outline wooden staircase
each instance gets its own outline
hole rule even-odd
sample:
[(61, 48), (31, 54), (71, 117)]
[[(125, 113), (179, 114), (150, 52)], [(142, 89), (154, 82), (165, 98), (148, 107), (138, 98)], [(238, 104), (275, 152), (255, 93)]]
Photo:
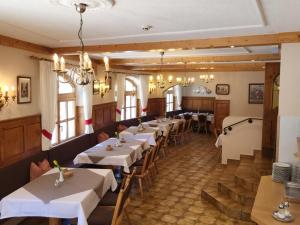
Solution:
[(228, 165), (218, 165), (212, 173), (212, 178), (202, 190), (201, 197), (213, 205), (229, 217), (245, 221), (251, 221), (250, 216), (261, 175), (271, 175), (272, 160), (265, 158), (261, 155), (261, 151), (254, 151), (254, 156), (241, 156), (240, 160), (228, 160)]

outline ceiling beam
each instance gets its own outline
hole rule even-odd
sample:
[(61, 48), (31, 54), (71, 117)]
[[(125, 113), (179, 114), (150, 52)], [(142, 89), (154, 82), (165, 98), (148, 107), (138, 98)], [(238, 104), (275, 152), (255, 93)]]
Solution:
[[(206, 56), (184, 57), (165, 57), (163, 61), (165, 63), (163, 64), (170, 63), (176, 63), (183, 62), (195, 64), (198, 63), (221, 62), (230, 62), (255, 61), (265, 61), (280, 60), (280, 55), (278, 54), (256, 54), (250, 55), (246, 54), (248, 55), (239, 55), (217, 56)], [(111, 65), (116, 65), (137, 64), (160, 64), (160, 58), (136, 58), (132, 59), (111, 59), (110, 62)]]
[[(85, 50), (89, 52), (95, 52), (99, 53), (104, 52), (111, 52), (134, 51), (144, 51), (162, 49), (162, 50), (178, 48), (183, 49), (198, 49), (221, 48), (226, 48), (231, 46), (242, 47), (253, 46), (274, 45), (278, 45), (282, 43), (291, 43), (300, 42), (300, 32), (288, 32), (284, 33), (268, 34), (263, 35), (241, 36), (214, 38), (200, 39), (192, 40), (170, 41), (153, 42), (139, 43), (117, 44), (105, 45), (99, 45), (85, 46)], [(67, 53), (73, 53), (81, 50), (81, 46), (76, 46), (74, 47), (68, 47), (54, 48), (53, 51), (60, 54)]]
[(24, 50), (36, 53), (43, 54), (50, 54), (52, 51), (52, 49), (41, 45), (35, 44), (28, 42), (5, 36), (1, 35), (0, 36), (0, 45), (10, 47)]
[(162, 71), (160, 67), (149, 66), (143, 67), (127, 67), (131, 69), (129, 70), (136, 71), (140, 71), (156, 73), (161, 71), (164, 72), (190, 72), (195, 71), (210, 72), (223, 71), (221, 72), (232, 71), (264, 71), (265, 69), (265, 63), (249, 63), (243, 64), (239, 63), (237, 64), (218, 64), (196, 65), (187, 65), (186, 68), (182, 65), (173, 65), (175, 66), (167, 65), (162, 68)]

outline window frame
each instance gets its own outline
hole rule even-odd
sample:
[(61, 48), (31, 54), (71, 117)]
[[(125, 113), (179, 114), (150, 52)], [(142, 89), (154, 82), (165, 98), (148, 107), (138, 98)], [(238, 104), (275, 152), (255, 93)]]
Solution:
[[(57, 140), (54, 144), (54, 145), (58, 145), (60, 144), (68, 141), (75, 138), (76, 136), (76, 131), (77, 127), (76, 120), (77, 122), (76, 102), (76, 87), (73, 83), (69, 83), (72, 87), (73, 91), (72, 93), (68, 93), (60, 94), (59, 91), (59, 82), (58, 80), (57, 91), (57, 111), (56, 124), (57, 136)], [(60, 118), (60, 108), (61, 110), (60, 103), (62, 102), (66, 102), (66, 119), (62, 120)], [(68, 102), (70, 101), (74, 101), (74, 117), (68, 117)], [(62, 140), (61, 141), (61, 137), (60, 124), (66, 122), (66, 132), (67, 136), (66, 139)], [(69, 128), (68, 122), (74, 120), (74, 136), (68, 138)]]
[[(136, 118), (138, 117), (138, 107), (137, 90), (137, 85), (131, 79), (127, 78), (125, 78), (125, 83), (124, 100), (124, 104), (122, 111), (123, 109), (123, 116), (124, 120), (126, 120)], [(126, 82), (130, 82), (134, 88), (136, 90), (132, 91), (126, 91)], [(126, 97), (129, 96), (130, 96), (130, 105), (128, 108), (126, 105)], [(136, 114), (134, 118), (131, 114), (132, 112), (131, 108), (135, 108), (135, 109)], [(132, 106), (132, 99), (131, 99), (134, 95), (135, 97), (135, 106)], [(130, 112), (130, 118), (126, 118), (126, 111), (129, 110)]]
[[(172, 86), (171, 88), (169, 88), (166, 92), (166, 112), (169, 112), (174, 111), (175, 107), (175, 101), (174, 90)], [(169, 105), (172, 106), (172, 110), (168, 110), (168, 107)], [(170, 101), (167, 100), (169, 100), (168, 96), (171, 95), (173, 96), (171, 98), (170, 96)]]

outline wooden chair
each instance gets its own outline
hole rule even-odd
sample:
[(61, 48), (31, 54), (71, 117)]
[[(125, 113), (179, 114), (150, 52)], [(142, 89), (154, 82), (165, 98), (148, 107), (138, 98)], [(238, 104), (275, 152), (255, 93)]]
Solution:
[(191, 124), (192, 126), (192, 118), (188, 118), (190, 119), (186, 120), (184, 131), (184, 138), (185, 140), (187, 136), (188, 138), (190, 133), (191, 133), (192, 129)]
[(178, 125), (179, 126), (177, 126), (172, 130), (174, 131), (171, 131), (170, 137), (170, 141), (173, 141), (176, 146), (178, 142), (181, 143), (181, 140), (180, 140), (182, 136), (183, 123), (181, 120)]
[(103, 132), (102, 132), (97, 136), (97, 140), (99, 144), (100, 143), (104, 141), (109, 139), (109, 135), (107, 133)]
[(126, 212), (126, 208), (129, 203), (129, 196), (132, 183), (132, 177), (134, 176), (135, 172), (134, 170), (131, 176), (126, 177), (126, 181), (124, 186), (120, 191), (115, 206), (106, 206), (98, 205), (91, 214), (88, 219), (88, 224), (91, 225), (120, 225), (122, 221), (122, 219), (124, 212), (128, 216)]
[(149, 169), (149, 171), (153, 179), (154, 179), (157, 173), (158, 173), (158, 169), (157, 164), (156, 164), (159, 159), (159, 152), (161, 147), (162, 141), (163, 138), (161, 136), (157, 141), (157, 143), (155, 147), (154, 146), (153, 151), (150, 158)]
[(208, 133), (207, 128), (207, 117), (204, 115), (198, 115), (198, 132), (199, 134), (201, 130), (205, 132), (206, 134)]
[[(144, 191), (143, 187), (144, 187), (143, 183), (146, 181), (148, 185), (145, 185), (149, 187), (150, 187), (152, 182), (151, 181), (149, 170), (149, 168), (151, 156), (152, 155), (154, 151), (153, 151), (154, 149), (150, 150), (152, 151), (147, 151), (144, 158), (142, 166), (136, 166), (131, 168), (135, 169), (134, 168), (136, 169), (136, 174), (135, 172), (134, 178), (137, 179), (139, 186), (140, 193), (142, 198), (144, 198)], [(128, 174), (127, 173), (123, 173), (124, 176), (128, 176)]]

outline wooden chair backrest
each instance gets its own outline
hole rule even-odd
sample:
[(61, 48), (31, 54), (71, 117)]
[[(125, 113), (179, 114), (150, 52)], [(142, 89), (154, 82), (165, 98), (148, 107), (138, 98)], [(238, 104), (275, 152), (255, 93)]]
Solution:
[(151, 150), (146, 152), (144, 159), (142, 168), (141, 173), (141, 175), (144, 175), (148, 168), (149, 167), (151, 155), (154, 149)]
[(192, 128), (191, 127), (192, 118), (188, 119), (186, 122), (185, 131), (187, 131)]
[(178, 131), (180, 134), (184, 132), (186, 121), (187, 120), (183, 120), (182, 123), (182, 125), (180, 127), (179, 131)]
[(114, 211), (113, 217), (111, 225), (116, 225), (120, 224), (122, 217), (123, 212), (126, 202), (129, 197), (130, 192), (133, 180), (134, 179), (132, 179), (136, 171), (134, 170), (132, 174), (128, 176), (127, 176), (124, 187), (122, 187), (119, 193)]
[(201, 123), (205, 123), (206, 121), (206, 116), (204, 115), (198, 115), (198, 122)]

